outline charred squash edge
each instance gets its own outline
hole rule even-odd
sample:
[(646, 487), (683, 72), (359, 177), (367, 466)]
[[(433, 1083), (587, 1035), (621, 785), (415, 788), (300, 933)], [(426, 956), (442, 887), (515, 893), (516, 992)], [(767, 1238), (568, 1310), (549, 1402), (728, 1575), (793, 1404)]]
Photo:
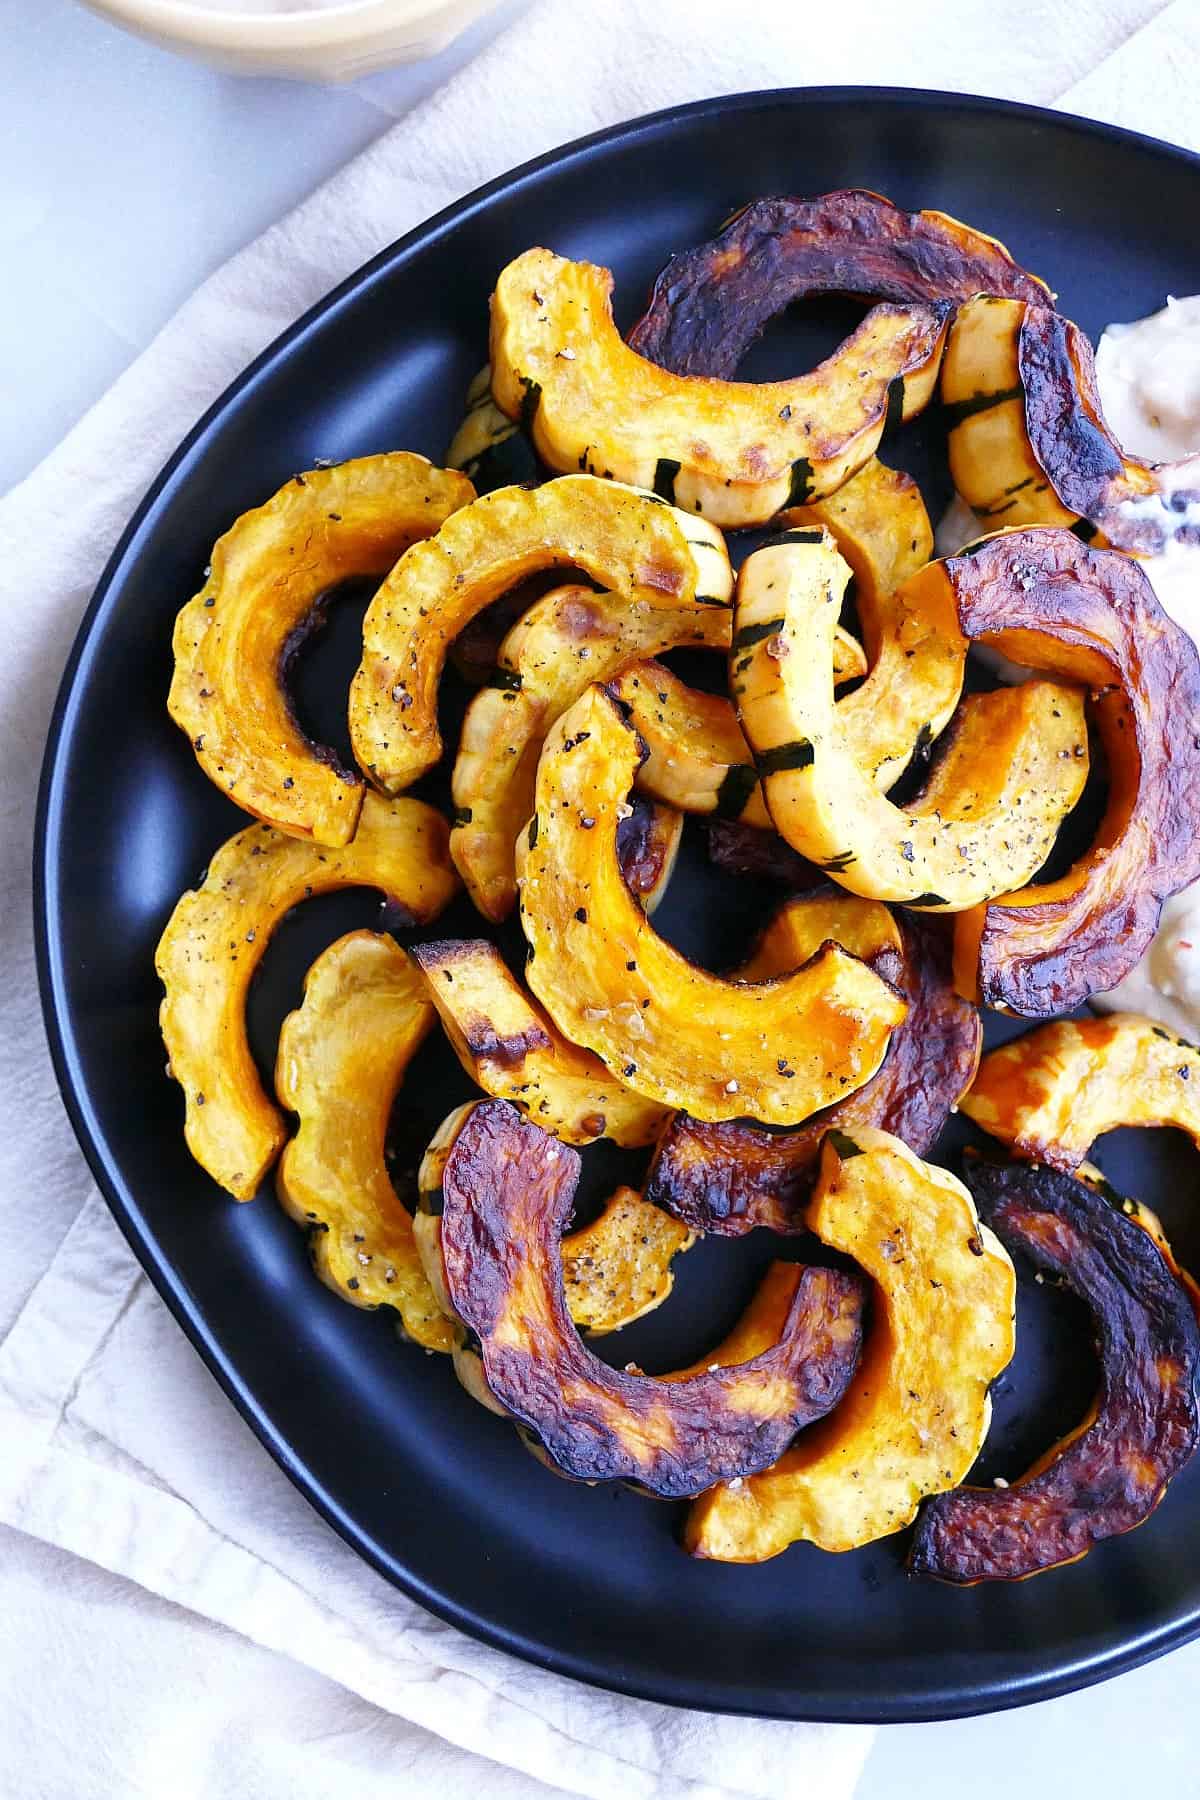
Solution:
[(1054, 299), (1043, 282), (1018, 266), (1002, 243), (938, 211), (904, 212), (883, 196), (864, 189), (844, 189), (806, 198), (785, 196), (757, 198), (731, 215), (714, 239), (672, 257), (656, 280), (647, 311), (629, 333), (628, 343), (642, 356), (678, 374), (731, 378), (745, 353), (769, 321), (790, 304), (816, 294), (847, 294), (891, 302), (968, 301), (978, 293), (1009, 295), (1043, 304)]
[(475, 1107), (458, 1132), (444, 1169), (440, 1253), (446, 1291), (464, 1327), (476, 1335), (486, 1388), (514, 1418), (535, 1432), (542, 1448), (563, 1473), (584, 1481), (623, 1479), (670, 1498), (695, 1494), (714, 1480), (752, 1473), (773, 1459), (799, 1428), (837, 1404), (857, 1361), (861, 1337), (862, 1286), (855, 1277), (820, 1268), (803, 1272), (778, 1343), (749, 1361), (668, 1382), (611, 1368), (588, 1351), (572, 1325), (565, 1303), (560, 1256), (553, 1254), (578, 1179), (579, 1155), (547, 1136), (504, 1103), (490, 1100)]
[(1011, 1250), (1023, 1252), (1074, 1290), (1092, 1310), (1098, 1339), (1101, 1381), (1098, 1400), (1084, 1421), (1008, 1488), (962, 1488), (929, 1500), (920, 1514), (908, 1562), (913, 1572), (966, 1586), (987, 1580), (1020, 1580), (1083, 1557), (1099, 1541), (1135, 1528), (1157, 1507), (1169, 1482), (1192, 1456), (1200, 1433), (1196, 1386), (1200, 1373), (1200, 1332), (1191, 1298), (1152, 1236), (1089, 1184), (1046, 1167), (974, 1163), (966, 1171), (982, 1215)]

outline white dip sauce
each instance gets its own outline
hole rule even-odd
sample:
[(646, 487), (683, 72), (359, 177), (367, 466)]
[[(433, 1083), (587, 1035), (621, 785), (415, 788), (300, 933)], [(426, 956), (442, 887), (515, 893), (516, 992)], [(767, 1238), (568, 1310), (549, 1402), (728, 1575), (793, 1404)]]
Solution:
[[(1096, 352), (1096, 373), (1105, 416), (1120, 444), (1130, 452), (1154, 461), (1174, 461), (1200, 451), (1200, 295), (1176, 300), (1149, 318), (1106, 328)], [(1188, 1039), (1200, 1040), (1200, 885), (1199, 881), (1166, 902), (1157, 935), (1143, 959), (1119, 986), (1093, 1000), (1101, 1009), (1139, 1012), (1155, 1018)], [(1166, 611), (1200, 644), (1200, 546), (1170, 538), (1161, 554), (1139, 560)], [(945, 557), (986, 532), (986, 525), (958, 498), (937, 526), (936, 553)], [(1008, 663), (997, 670), (1005, 679), (1020, 679), (1025, 672)], [(1200, 523), (1195, 505), (1181, 514), (1181, 521)], [(1190, 470), (1185, 485), (1200, 487)]]

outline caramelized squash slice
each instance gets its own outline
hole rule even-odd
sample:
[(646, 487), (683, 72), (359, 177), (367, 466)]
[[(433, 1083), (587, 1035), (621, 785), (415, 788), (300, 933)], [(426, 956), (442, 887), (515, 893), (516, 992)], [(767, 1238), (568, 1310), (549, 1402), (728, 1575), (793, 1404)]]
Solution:
[[(565, 1300), (570, 1317), (579, 1330), (595, 1337), (616, 1331), (660, 1306), (673, 1291), (673, 1258), (694, 1246), (695, 1238), (688, 1229), (629, 1187), (618, 1187), (593, 1221), (560, 1239)], [(419, 1209), (415, 1226), (422, 1243), (422, 1259), (438, 1283), (447, 1320), (452, 1314), (441, 1271), (440, 1244), (443, 1171), (459, 1131), (479, 1101), (456, 1109), (440, 1127), (424, 1156), (419, 1173)], [(455, 1361), (466, 1386), (475, 1392), (483, 1385), (477, 1358), (463, 1340), (455, 1343)], [(482, 1403), (502, 1411), (489, 1394)], [(462, 1339), (461, 1327), (452, 1325), (458, 1340)]]
[(482, 939), (438, 941), (416, 945), (411, 952), (464, 1071), (488, 1094), (507, 1101), (564, 1142), (581, 1145), (605, 1136), (628, 1148), (653, 1143), (669, 1114), (613, 1078), (599, 1058), (570, 1041), (520, 986), (494, 945)]
[(343, 1299), (368, 1310), (387, 1305), (397, 1310), (406, 1336), (430, 1350), (449, 1351), (455, 1335), (424, 1274), (413, 1237), (412, 1218), (396, 1194), (384, 1158), (390, 1113), (407, 1068), (436, 1019), (421, 977), (391, 937), (358, 930), (333, 943), (312, 965), (305, 980), (303, 1004), (282, 1022), (274, 1083), (281, 1104), (298, 1115), (298, 1128), (277, 1165), (276, 1190), (285, 1212), (308, 1232), (313, 1265), (320, 1278)]
[(824, 1142), (819, 1179), (808, 1211), (809, 1226), (824, 1243), (852, 1257), (875, 1281), (873, 1318), (860, 1365), (836, 1412), (812, 1428), (770, 1468), (736, 1486), (714, 1487), (691, 1508), (685, 1528), (684, 1544), (694, 1555), (732, 1562), (762, 1562), (799, 1540), (844, 1553), (909, 1525), (924, 1497), (957, 1485), (967, 1473), (983, 1445), (991, 1418), (990, 1386), (1011, 1360), (1015, 1342), (1015, 1275), (1009, 1255), (978, 1217), (969, 1190), (944, 1170), (921, 1162), (898, 1138), (861, 1128), (853, 1137), (833, 1130)]
[(800, 1427), (829, 1411), (844, 1391), (859, 1355), (863, 1290), (856, 1277), (821, 1268), (803, 1271), (778, 1341), (747, 1363), (718, 1367), (671, 1382), (611, 1368), (586, 1348), (567, 1313), (558, 1240), (578, 1183), (579, 1156), (501, 1102), (490, 1099), (475, 1107), (460, 1128), (442, 1173), (443, 1212), (438, 1240), (443, 1284), (459, 1320), (478, 1339), (482, 1378), (491, 1397), (534, 1434), (558, 1470), (581, 1481), (623, 1479), (670, 1498), (695, 1494), (714, 1481), (752, 1473), (776, 1457)]
[(877, 306), (836, 353), (810, 373), (788, 381), (753, 384), (677, 376), (642, 358), (622, 341), (611, 316), (612, 275), (602, 268), (532, 248), (502, 270), (492, 300), (492, 393), (502, 411), (525, 424), (543, 461), (556, 470), (587, 469), (654, 490), (685, 509), (725, 527), (764, 524), (783, 508), (831, 493), (875, 453), (885, 428), (920, 412), (932, 397), (951, 308), (943, 302)]
[(531, 952), (526, 979), (562, 1032), (598, 1055), (614, 1075), (650, 1099), (710, 1119), (748, 1114), (774, 1124), (794, 1123), (867, 1081), (883, 1059), (891, 1029), (905, 1016), (905, 1004), (882, 978), (835, 946), (826, 946), (805, 967), (770, 982), (732, 984), (693, 966), (655, 933), (625, 888), (616, 858), (616, 826), (641, 755), (636, 736), (605, 689), (594, 686), (559, 720), (546, 741), (539, 767), (534, 818), (517, 844), (522, 923)]
[(1042, 282), (1017, 265), (1003, 243), (938, 211), (905, 212), (881, 195), (862, 189), (844, 189), (810, 197), (767, 197), (754, 200), (731, 216), (714, 239), (672, 257), (655, 282), (649, 307), (630, 333), (627, 342), (642, 356), (678, 374), (732, 378), (741, 359), (769, 321), (790, 304), (816, 294), (849, 294), (892, 302), (969, 301), (975, 294), (998, 294), (1045, 303), (1054, 299)]
[(175, 665), (168, 703), (171, 716), (189, 738), (204, 773), (243, 809), (289, 833), (339, 847), (353, 837), (362, 803), (362, 777), (341, 767), (331, 752), (312, 746), (295, 721), (284, 683), (289, 659), (302, 638), (320, 621), (322, 600), (335, 585), (351, 577), (383, 576), (411, 544), (435, 533), (450, 515), (476, 497), (466, 477), (435, 468), (422, 456), (393, 451), (294, 476), (267, 504), (243, 514), (215, 546), (203, 588), (179, 613), (174, 632)]
[(632, 603), (623, 596), (570, 585), (553, 590), (534, 603), (513, 626), (502, 642), (494, 677), (468, 705), (453, 773), (454, 824), (450, 852), (479, 911), (493, 922), (503, 922), (516, 902), (513, 844), (532, 814), (537, 762), (548, 726), (595, 680), (606, 680), (633, 659), (680, 647), (729, 649), (732, 613), (725, 608)]
[(966, 1175), (983, 1217), (1009, 1249), (1022, 1252), (1084, 1300), (1093, 1313), (1100, 1365), (1100, 1392), (1087, 1418), (1018, 1480), (1002, 1488), (964, 1487), (929, 1500), (919, 1518), (908, 1563), (914, 1572), (965, 1585), (990, 1580), (1018, 1580), (1084, 1557), (1096, 1542), (1139, 1526), (1158, 1505), (1169, 1482), (1193, 1455), (1200, 1433), (1196, 1388), (1200, 1373), (1200, 1333), (1191, 1297), (1150, 1232), (1088, 1184), (1049, 1167), (970, 1165)]
[(200, 887), (181, 896), (157, 946), (156, 969), (166, 991), (159, 1016), (172, 1076), (183, 1087), (186, 1105), (185, 1134), (190, 1152), (213, 1179), (238, 1199), (252, 1199), (287, 1137), (283, 1118), (264, 1092), (245, 1035), (246, 992), (277, 924), (292, 907), (311, 895), (360, 886), (376, 887), (416, 923), (430, 923), (450, 900), (458, 884), (448, 855), (448, 831), (443, 817), (432, 808), (415, 800), (392, 801), (367, 793), (354, 840), (339, 849), (324, 849), (263, 825), (248, 826), (216, 853)]
[(405, 553), (377, 593), (364, 620), (364, 652), (350, 695), (350, 730), (356, 758), (377, 786), (400, 792), (438, 762), (442, 748), (436, 717), (438, 688), (448, 646), (477, 614), (528, 575), (557, 567), (579, 569), (628, 603), (672, 608), (728, 604), (733, 578), (721, 534), (703, 520), (688, 517), (647, 494), (587, 475), (572, 475), (536, 489), (505, 488), (483, 497), (453, 516), (436, 536)]
[(942, 377), (942, 395), (950, 426), (949, 449), (951, 472), (958, 492), (985, 519), (1007, 526), (1042, 524), (1085, 527), (1090, 542), (1153, 556), (1182, 532), (1194, 534), (1200, 501), (1200, 455), (1157, 465), (1122, 450), (1103, 416), (1091, 345), (1080, 329), (1047, 306), (1018, 300), (977, 299), (961, 309), (948, 341)]
[[(791, 845), (855, 893), (933, 910), (960, 911), (1026, 883), (1044, 863), (1063, 820), (1078, 799), (1086, 777), (1088, 752), (1081, 691), (1045, 681), (971, 697), (961, 704), (941, 759), (920, 797), (900, 808), (879, 791), (841, 739), (830, 675), (830, 635), (849, 570), (825, 532), (761, 549), (748, 558), (739, 574), (734, 640), (760, 633), (735, 676), (738, 707), (776, 826)], [(908, 589), (936, 594), (936, 585), (917, 575)]]
[(761, 1226), (782, 1233), (802, 1233), (823, 1139), (834, 1128), (852, 1136), (872, 1126), (901, 1138), (920, 1156), (932, 1147), (978, 1067), (982, 1035), (978, 1012), (954, 991), (948, 940), (935, 923), (910, 915), (899, 927), (885, 905), (845, 894), (816, 893), (787, 902), (767, 928), (752, 958), (738, 971), (743, 979), (762, 979), (800, 965), (826, 940), (835, 941), (892, 980), (909, 1005), (908, 1015), (894, 1033), (882, 1068), (858, 1091), (790, 1131), (768, 1131), (743, 1119), (710, 1124), (677, 1112), (661, 1138), (646, 1186), (647, 1196), (697, 1231), (735, 1237)]
[(956, 976), (963, 994), (1031, 1017), (1066, 1011), (1119, 982), (1139, 959), (1155, 933), (1164, 899), (1200, 876), (1200, 744), (1194, 724), (1200, 713), (1200, 657), (1191, 639), (1163, 612), (1142, 569), (1126, 555), (1084, 547), (1072, 532), (1045, 529), (1000, 533), (963, 555), (930, 565), (910, 585), (918, 599), (947, 584), (953, 591), (963, 632), (1021, 663), (1088, 686), (1094, 696), (1092, 716), (1105, 751), (1109, 782), (1107, 807), (1092, 846), (1061, 879), (1001, 896), (964, 914), (956, 923)]
[(1021, 1156), (1073, 1172), (1099, 1136), (1122, 1126), (1174, 1126), (1185, 1131), (1200, 1149), (1200, 1051), (1151, 1019), (1123, 1013), (1103, 1017), (1053, 1021), (992, 1051), (983, 1059), (974, 1085), (960, 1104), (965, 1115)]

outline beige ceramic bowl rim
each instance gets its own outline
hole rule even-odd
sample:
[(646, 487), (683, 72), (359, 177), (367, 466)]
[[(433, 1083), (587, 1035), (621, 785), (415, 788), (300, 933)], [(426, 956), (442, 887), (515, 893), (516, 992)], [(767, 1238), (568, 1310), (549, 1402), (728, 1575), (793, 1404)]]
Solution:
[(148, 29), (200, 47), (231, 50), (339, 46), (358, 38), (364, 30), (384, 25), (418, 27), (452, 10), (448, 0), (348, 0), (319, 10), (290, 13), (258, 13), (218, 10), (181, 0), (87, 0), (117, 21)]

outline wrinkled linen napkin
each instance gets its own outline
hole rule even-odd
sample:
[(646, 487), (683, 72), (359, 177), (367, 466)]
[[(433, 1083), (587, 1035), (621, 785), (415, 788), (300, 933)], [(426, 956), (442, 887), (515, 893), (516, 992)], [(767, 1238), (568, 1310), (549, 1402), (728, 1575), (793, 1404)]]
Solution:
[(690, 1714), (610, 1696), (519, 1664), (444, 1625), (381, 1581), (312, 1513), (227, 1404), (142, 1275), (91, 1183), (58, 1101), (36, 1006), (28, 885), (35, 781), (55, 687), (82, 610), (123, 525), (177, 441), (255, 352), (364, 259), (466, 190), (558, 142), (659, 106), (739, 89), (795, 84), (916, 82), (1061, 106), (1197, 146), (1200, 123), (1189, 76), (1200, 51), (1200, 15), (1192, 0), (907, 0), (848, 0), (815, 23), (791, 3), (745, 10), (731, 31), (729, 9), (706, 0), (612, 0), (595, 7), (540, 0), (470, 65), (291, 214), (214, 275), (50, 457), (0, 504), (0, 573), (7, 652), (0, 670), (3, 929), (0, 1064), (6, 1107), (0, 1182), (8, 1254), (0, 1263), (0, 1590), (7, 1624), (0, 1650), (0, 1793), (25, 1795), (320, 1796), (579, 1793), (607, 1800), (713, 1800), (813, 1792), (838, 1800), (853, 1792), (871, 1732)]

